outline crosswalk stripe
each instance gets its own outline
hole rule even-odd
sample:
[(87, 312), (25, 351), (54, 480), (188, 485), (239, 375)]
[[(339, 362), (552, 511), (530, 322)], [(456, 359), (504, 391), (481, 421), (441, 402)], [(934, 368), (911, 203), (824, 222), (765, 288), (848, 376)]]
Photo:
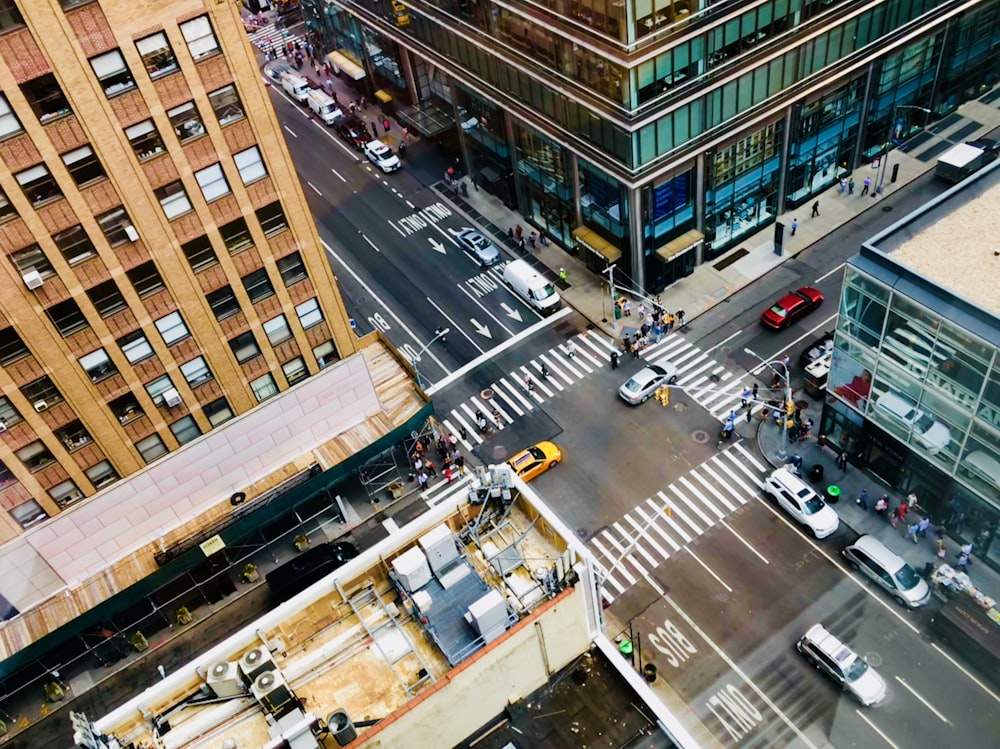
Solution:
[[(452, 409), (450, 413), (455, 420), (457, 421), (470, 437), (474, 440), (476, 444), (481, 444), (483, 441), (478, 432), (478, 427), (471, 427), (457, 410)], [(467, 439), (462, 441), (469, 447), (467, 448), (471, 450), (472, 448)]]
[[(717, 467), (728, 475), (731, 482), (741, 487), (748, 496), (752, 496), (756, 493), (752, 487), (743, 482), (742, 478), (736, 475), (724, 462), (721, 461), (715, 464)], [(725, 455), (729, 454), (729, 450), (722, 453)], [(746, 502), (741, 496), (740, 500)], [(706, 468), (711, 474), (712, 471)], [(720, 480), (719, 476), (716, 480)]]
[[(673, 517), (674, 515), (686, 524), (692, 531), (695, 536), (700, 536), (703, 532), (702, 528), (688, 516), (682, 505), (662, 491), (658, 491), (657, 494), (670, 508), (671, 514), (666, 517)], [(688, 544), (692, 537), (686, 533), (687, 539)]]
[(625, 566), (624, 562), (630, 563), (640, 575), (645, 574), (645, 570), (636, 560), (631, 554), (625, 554), (625, 549), (614, 536), (606, 529), (601, 532), (605, 537), (618, 551), (621, 557), (618, 568), (627, 579), (631, 578), (631, 584), (635, 584), (636, 580), (628, 571)]
[[(680, 501), (686, 509), (691, 511), (703, 523), (706, 528), (711, 527), (715, 522), (702, 510), (700, 506), (687, 496), (674, 484), (667, 487)], [(704, 531), (699, 527), (697, 535), (701, 535)], [(675, 503), (675, 511), (679, 511), (679, 504)], [(690, 523), (689, 518), (684, 518), (686, 521)]]
[(637, 551), (645, 558), (652, 568), (655, 568), (658, 564), (657, 560), (648, 553), (637, 540), (633, 544), (633, 540), (628, 532), (617, 520), (612, 526), (619, 532), (623, 540), (628, 540), (627, 548), (631, 547), (633, 551)]
[[(478, 410), (482, 412), (486, 419), (496, 427), (500, 429), (504, 428), (503, 419), (512, 424), (513, 420), (495, 401), (490, 401), (488, 405), (483, 405), (476, 397), (471, 397), (470, 399)], [(493, 413), (494, 408), (501, 416), (499, 420)]]
[(582, 344), (592, 350), (597, 357), (602, 359), (609, 354), (609, 352), (599, 347), (593, 340), (592, 336), (585, 334), (580, 334), (578, 337)]
[(588, 374), (592, 373), (593, 369), (590, 365), (592, 362), (585, 351), (581, 351), (581, 347), (576, 345), (574, 341), (574, 353), (573, 357), (569, 357), (569, 351), (568, 347), (562, 346), (559, 347), (562, 352), (568, 356), (572, 361), (574, 366), (581, 368)]
[(448, 419), (444, 419), (442, 422), (444, 426), (448, 429), (450, 433), (455, 435), (467, 450), (470, 451), (473, 449), (473, 445), (467, 440), (460, 437), (460, 430), (456, 428)]
[[(517, 416), (524, 416), (524, 411), (499, 387), (497, 383), (491, 383), (491, 388), (497, 396), (503, 399), (510, 409), (514, 411)], [(505, 415), (509, 423), (513, 421), (510, 417)]]
[(678, 336), (668, 335), (661, 338), (660, 342), (654, 342), (644, 350), (644, 354), (648, 356), (657, 358), (668, 352), (674, 351), (675, 349), (680, 350), (690, 345), (686, 340)]
[[(608, 559), (613, 561), (615, 565), (612, 569), (622, 575), (630, 585), (635, 585), (637, 581), (623, 564), (624, 559), (618, 559), (610, 555), (606, 549), (602, 551)], [(613, 547), (614, 546), (620, 552), (623, 550), (611, 534), (606, 529), (601, 532)], [(599, 543), (595, 537), (593, 543), (601, 548)]]
[[(681, 546), (661, 528), (658, 522), (662, 513), (658, 513), (653, 516), (648, 516), (643, 509), (642, 505), (637, 505), (634, 509), (637, 514), (647, 523), (652, 530), (656, 531), (671, 548), (675, 551), (680, 550)], [(651, 503), (651, 500), (646, 501)]]
[[(542, 356), (547, 375), (543, 375), (542, 369), (543, 365), (534, 360), (529, 363), (535, 368), (538, 373), (535, 377), (536, 383), (541, 384), (543, 381), (555, 388), (555, 391), (561, 392), (565, 389), (561, 382), (555, 377), (556, 371), (551, 367), (547, 363)], [(550, 397), (555, 393), (550, 391)]]
[[(561, 370), (563, 365), (560, 359), (560, 364), (557, 366), (542, 353), (538, 358), (541, 359), (548, 370), (550, 375), (548, 379), (555, 384), (560, 391), (565, 389), (561, 384), (557, 378), (551, 375), (557, 375), (562, 379), (566, 381), (567, 385), (571, 385), (575, 382)], [(541, 364), (533, 360), (532, 364), (541, 371)]]
[(619, 348), (616, 344), (613, 339), (609, 339), (593, 330), (589, 330), (588, 333), (588, 337), (599, 343), (606, 348), (609, 352), (612, 351), (619, 350)]
[(722, 387), (717, 386), (714, 393), (709, 393), (702, 402), (702, 405), (711, 412), (718, 409), (721, 403), (724, 407), (736, 398), (736, 394), (730, 390), (730, 386)]
[(557, 358), (557, 351), (563, 355), (558, 359), (562, 367), (567, 370), (578, 379), (582, 379), (587, 375), (579, 371), (582, 367), (574, 351), (574, 356), (570, 357), (568, 349), (561, 344), (549, 352), (553, 359)]
[[(553, 391), (549, 390), (548, 387), (524, 366), (522, 365), (521, 370), (523, 372), (525, 381), (530, 380), (534, 387), (540, 389), (550, 398), (554, 395)], [(543, 398), (536, 393), (534, 389), (528, 391), (539, 403), (543, 403)]]
[(738, 506), (733, 504), (727, 496), (721, 490), (710, 483), (702, 476), (700, 472), (690, 472), (691, 479), (701, 484), (710, 495), (714, 495), (727, 509), (730, 512), (735, 512)]
[(609, 594), (602, 585), (600, 589), (601, 596), (609, 606), (614, 600), (614, 597)]
[(712, 366), (715, 362), (705, 355), (703, 353), (699, 361), (693, 366), (697, 368), (689, 368), (689, 371), (685, 371), (682, 378), (678, 378), (682, 380), (686, 379), (689, 380), (702, 374), (706, 370)]
[(736, 442), (735, 446), (744, 456), (748, 461), (762, 472), (766, 471), (766, 467), (763, 465), (740, 444)]
[(672, 354), (657, 360), (657, 362), (662, 362), (667, 359), (681, 370), (683, 365), (687, 363), (689, 359), (699, 356), (706, 356), (698, 349), (690, 346), (690, 349), (684, 351), (678, 355)]
[(749, 477), (756, 487), (761, 487), (762, 481), (761, 475), (762, 471), (760, 473), (756, 474), (742, 461), (734, 459), (732, 462), (733, 466)]
[(704, 505), (720, 520), (724, 518), (725, 514), (717, 508), (715, 504), (705, 497), (699, 489), (686, 477), (681, 477), (679, 480), (687, 489), (694, 498)]
[[(605, 582), (611, 584), (616, 590), (618, 594), (624, 593), (627, 587), (618, 581), (610, 570), (597, 559), (595, 562)], [(599, 543), (593, 538), (592, 543), (603, 555), (608, 556)]]
[[(483, 437), (479, 434), (479, 427), (473, 411), (466, 402), (459, 405), (466, 413), (469, 419), (473, 422), (474, 426), (470, 427), (463, 420), (463, 425), (465, 426), (469, 433), (477, 442), (477, 444), (482, 444), (484, 441)], [(460, 416), (453, 410), (452, 413), (461, 420)]]
[[(635, 529), (638, 534), (659, 554), (661, 558), (665, 560), (669, 558), (668, 554), (652, 536), (649, 532), (649, 526), (645, 527), (634, 519), (627, 512), (624, 517)], [(654, 567), (658, 564), (651, 561)]]
[(532, 411), (534, 407), (524, 396), (522, 393), (521, 388), (510, 384), (506, 378), (501, 378), (500, 383), (509, 390), (512, 395), (523, 405), (526, 411)]
[[(685, 544), (690, 543), (693, 538), (684, 527), (675, 521), (673, 517), (675, 510), (675, 504), (662, 491), (657, 493), (662, 500), (663, 504), (659, 506), (651, 499), (647, 499), (647, 503), (652, 507), (654, 512), (659, 516), (663, 517), (664, 521), (677, 533)], [(694, 524), (686, 521), (690, 527), (695, 528)], [(678, 512), (678, 517), (682, 517), (683, 513)], [(701, 533), (699, 529), (696, 533)]]

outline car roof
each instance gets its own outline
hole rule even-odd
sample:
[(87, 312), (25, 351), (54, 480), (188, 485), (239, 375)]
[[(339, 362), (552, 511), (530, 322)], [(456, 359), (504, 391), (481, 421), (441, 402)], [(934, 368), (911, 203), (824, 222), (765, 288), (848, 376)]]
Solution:
[(806, 633), (806, 638), (817, 647), (836, 661), (839, 665), (844, 666), (854, 660), (857, 656), (851, 649), (827, 630), (820, 624), (814, 624)]
[(371, 140), (365, 146), (374, 150), (388, 150), (388, 147), (382, 142), (378, 140)]
[(864, 552), (878, 561), (885, 566), (890, 574), (893, 574), (905, 565), (905, 560), (896, 554), (874, 536), (868, 535), (864, 535), (857, 539), (851, 546), (856, 548)]

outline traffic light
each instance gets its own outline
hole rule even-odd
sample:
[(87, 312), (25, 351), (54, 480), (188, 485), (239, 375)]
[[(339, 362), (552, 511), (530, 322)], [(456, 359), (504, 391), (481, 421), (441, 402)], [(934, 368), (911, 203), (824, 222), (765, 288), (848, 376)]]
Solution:
[(666, 386), (658, 388), (655, 392), (655, 398), (663, 407), (668, 407), (670, 402), (670, 388)]
[(791, 416), (794, 414), (795, 406), (793, 401), (789, 400), (785, 404), (785, 411), (786, 415)]

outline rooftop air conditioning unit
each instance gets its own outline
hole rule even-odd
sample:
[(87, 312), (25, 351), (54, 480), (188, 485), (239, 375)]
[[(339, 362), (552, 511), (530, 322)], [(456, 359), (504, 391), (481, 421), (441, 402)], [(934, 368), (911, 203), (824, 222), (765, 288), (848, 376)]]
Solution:
[(124, 225), (124, 230), (129, 240), (134, 242), (138, 240), (139, 236), (134, 226), (130, 224)]
[(251, 688), (252, 695), (270, 712), (278, 713), (295, 701), (294, 695), (278, 670), (261, 673), (254, 681)]
[(182, 401), (180, 394), (175, 388), (170, 388), (163, 392), (163, 396), (166, 406), (171, 407), (180, 405)]
[(49, 408), (47, 402), (43, 400), (38, 401), (34, 402), (33, 407), (36, 412), (40, 413), (45, 411)]
[(34, 270), (31, 270), (26, 272), (21, 276), (28, 289), (33, 290), (40, 288), (44, 284), (44, 279), (38, 271)]
[(239, 668), (247, 684), (253, 684), (257, 677), (263, 673), (276, 670), (277, 667), (270, 653), (266, 647), (261, 646), (252, 649), (243, 655), (239, 662)]
[(237, 663), (233, 661), (221, 661), (212, 665), (208, 673), (207, 683), (217, 697), (233, 697), (245, 693), (239, 681), (239, 673)]

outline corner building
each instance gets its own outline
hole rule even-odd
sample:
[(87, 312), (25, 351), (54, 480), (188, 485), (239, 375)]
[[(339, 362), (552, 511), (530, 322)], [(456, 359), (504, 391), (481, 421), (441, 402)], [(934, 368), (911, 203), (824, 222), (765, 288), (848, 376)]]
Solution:
[(392, 91), (401, 121), (459, 151), (479, 187), (495, 194), (567, 249), (580, 250), (598, 273), (611, 261), (638, 287), (655, 294), (733, 247), (785, 210), (803, 204), (845, 174), (880, 154), (886, 141), (897, 142), (992, 88), (1000, 78), (1000, 3), (995, 0), (624, 0), (435, 0), (302, 0), (307, 27), (342, 71), (364, 92)]

